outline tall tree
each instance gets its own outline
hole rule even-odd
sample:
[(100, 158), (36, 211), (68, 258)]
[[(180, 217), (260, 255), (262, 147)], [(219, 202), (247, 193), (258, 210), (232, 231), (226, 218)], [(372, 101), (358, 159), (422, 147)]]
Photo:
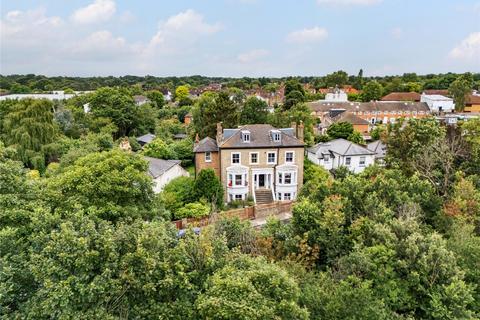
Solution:
[(472, 84), (471, 74), (466, 74), (459, 77), (454, 81), (451, 84), (448, 89), (449, 90), (449, 94), (453, 97), (455, 105), (455, 110), (458, 112), (463, 112), (467, 95), (471, 93), (473, 82)]
[(249, 97), (243, 106), (240, 116), (240, 124), (259, 124), (266, 123), (267, 118), (268, 114), (268, 106), (266, 102), (255, 97)]
[(363, 91), (361, 96), (362, 100), (362, 101), (367, 102), (374, 100), (379, 100), (383, 95), (383, 87), (380, 83), (375, 80), (369, 82), (364, 86)]

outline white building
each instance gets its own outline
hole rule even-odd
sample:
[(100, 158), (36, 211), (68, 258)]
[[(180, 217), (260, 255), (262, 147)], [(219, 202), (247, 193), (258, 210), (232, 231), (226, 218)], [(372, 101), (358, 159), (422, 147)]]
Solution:
[(149, 163), (148, 173), (152, 178), (154, 182), (153, 191), (156, 193), (160, 193), (166, 185), (172, 180), (178, 177), (183, 176), (189, 176), (189, 173), (184, 169), (180, 166), (181, 160), (166, 160), (149, 157), (144, 157)]
[(351, 172), (356, 173), (362, 172), (366, 167), (375, 163), (375, 152), (372, 151), (364, 147), (344, 139), (337, 139), (324, 143), (320, 143), (306, 150), (308, 159), (314, 163), (323, 167), (328, 170), (336, 169), (342, 166), (347, 167)]
[(451, 98), (436, 94), (429, 95), (424, 93), (422, 93), (420, 102), (425, 102), (428, 106), (431, 112), (453, 112), (455, 108), (454, 102)]
[(329, 102), (347, 102), (348, 100), (348, 95), (342, 90), (338, 88), (334, 88), (333, 92), (326, 93), (324, 101)]
[(44, 94), (35, 94), (37, 93), (29, 94), (12, 94), (1, 96), (0, 97), (0, 101), (7, 100), (18, 100), (30, 98), (33, 99), (45, 99), (53, 101), (56, 100), (64, 100), (69, 99), (75, 96), (87, 92), (76, 92), (72, 94), (67, 94), (63, 92), (65, 91), (52, 91), (52, 93)]
[(387, 145), (383, 142), (380, 140), (378, 140), (367, 144), (367, 148), (375, 153), (375, 161), (378, 165), (383, 166), (385, 165), (385, 159), (387, 151)]

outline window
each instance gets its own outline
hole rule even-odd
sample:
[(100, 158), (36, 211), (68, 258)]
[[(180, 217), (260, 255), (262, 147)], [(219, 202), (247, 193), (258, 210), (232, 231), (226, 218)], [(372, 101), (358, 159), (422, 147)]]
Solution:
[(242, 184), (242, 175), (240, 174), (236, 174), (235, 177), (235, 185), (237, 186), (241, 186)]
[(276, 162), (276, 153), (274, 152), (268, 152), (267, 157), (267, 163), (270, 164), (275, 164)]
[(284, 174), (280, 173), (278, 175), (278, 182), (279, 184), (283, 184), (283, 175)]
[(293, 163), (294, 161), (294, 152), (286, 152), (285, 157), (285, 162), (289, 163)]
[(240, 153), (232, 153), (231, 156), (231, 163), (234, 164), (240, 164)]
[(240, 194), (236, 194), (235, 196), (235, 200), (242, 200), (243, 198), (244, 197)]
[(351, 157), (346, 157), (345, 161), (345, 165), (349, 166), (351, 163)]
[(274, 131), (271, 131), (273, 141), (276, 142), (280, 142), (281, 138), (281, 136), (280, 131), (276, 130), (272, 130)]
[(278, 193), (277, 198), (277, 200), (282, 200), (282, 194), (280, 193)]
[(213, 161), (211, 159), (211, 152), (205, 152), (205, 162), (209, 162)]
[(291, 193), (284, 193), (283, 196), (283, 200), (291, 200)]
[(246, 143), (250, 142), (250, 132), (248, 131), (242, 131), (242, 141)]
[(285, 173), (284, 176), (284, 183), (287, 184), (291, 184), (292, 182), (292, 173)]
[(250, 164), (258, 164), (258, 153), (250, 153)]
[(365, 167), (366, 157), (362, 156), (361, 158), (360, 156), (360, 160), (359, 165), (363, 167), (364, 165)]

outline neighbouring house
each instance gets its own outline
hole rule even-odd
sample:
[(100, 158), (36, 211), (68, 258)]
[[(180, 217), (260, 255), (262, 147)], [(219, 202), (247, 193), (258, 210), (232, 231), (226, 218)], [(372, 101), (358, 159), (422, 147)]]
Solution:
[(140, 106), (150, 101), (149, 100), (147, 97), (146, 97), (142, 95), (137, 95), (133, 96), (134, 101), (137, 106)]
[(148, 174), (152, 177), (154, 184), (153, 189), (154, 193), (159, 193), (163, 190), (164, 186), (174, 179), (181, 176), (189, 176), (189, 173), (180, 165), (181, 161), (179, 160), (168, 160), (160, 159), (149, 157), (143, 157), (149, 162)]
[(326, 134), (328, 127), (334, 123), (343, 122), (347, 122), (352, 124), (354, 130), (359, 132), (363, 135), (367, 135), (370, 130), (370, 122), (350, 112), (346, 112), (343, 110), (330, 110), (330, 112), (321, 119), (320, 130), (319, 130), (321, 134)]
[(415, 92), (392, 92), (381, 98), (381, 101), (403, 101), (420, 102), (421, 96), (419, 93)]
[(208, 137), (199, 141), (197, 137), (194, 148), (196, 173), (206, 168), (212, 168), (220, 179), (224, 187), (225, 201), (245, 200), (250, 197), (258, 204), (271, 202), (277, 200), (295, 200), (303, 182), (303, 165), (304, 157), (303, 124), (294, 125), (290, 128), (277, 129), (267, 124), (259, 124), (247, 125), (233, 129), (223, 129), (220, 122), (217, 126), (216, 140)]
[(439, 113), (440, 112), (453, 112), (455, 109), (455, 107), (453, 99), (442, 95), (434, 94), (431, 95), (423, 93), (421, 96), (421, 102), (423, 102), (427, 104), (431, 112)]
[(472, 113), (480, 113), (480, 94), (479, 94), (475, 92), (474, 94), (471, 94), (466, 97), (465, 104), (464, 112)]
[(146, 134), (136, 138), (137, 141), (142, 147), (147, 144), (154, 140), (157, 137), (153, 134), (149, 133), (147, 134)]
[(448, 96), (449, 94), (448, 89), (429, 89), (425, 90), (421, 93), (428, 95), (439, 95)]
[(348, 97), (346, 92), (336, 87), (336, 88), (332, 90), (325, 95), (325, 97), (324, 101), (333, 102), (346, 102), (348, 101)]
[(367, 144), (367, 149), (374, 152), (375, 154), (375, 163), (381, 166), (385, 166), (385, 159), (387, 151), (387, 147), (385, 143), (380, 140), (378, 140)]
[(312, 147), (307, 149), (307, 158), (314, 163), (323, 167), (328, 170), (334, 170), (342, 166), (347, 167), (351, 172), (358, 173), (363, 171), (366, 167), (375, 163), (375, 152), (345, 139), (333, 139), (335, 140), (317, 144)]
[(84, 104), (83, 105), (83, 110), (85, 114), (90, 113), (91, 111), (90, 103), (86, 103)]
[(422, 102), (406, 102), (384, 101), (358, 102), (327, 102), (322, 100), (307, 103), (312, 112), (312, 115), (317, 117), (322, 121), (332, 110), (339, 114), (342, 112), (349, 112), (373, 124), (380, 123), (386, 124), (393, 123), (399, 118), (422, 118), (430, 115), (430, 110), (427, 104)]
[(191, 114), (190, 112), (186, 114), (184, 118), (184, 123), (185, 125), (189, 125), (191, 122), (192, 124), (193, 118), (192, 112)]

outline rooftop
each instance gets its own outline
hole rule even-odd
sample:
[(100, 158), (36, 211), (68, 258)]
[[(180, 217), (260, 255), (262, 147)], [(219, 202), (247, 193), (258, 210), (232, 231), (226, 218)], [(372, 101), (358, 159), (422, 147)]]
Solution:
[(170, 169), (176, 165), (180, 164), (182, 162), (179, 160), (168, 160), (160, 159), (149, 157), (144, 157), (149, 163), (149, 167), (148, 172), (151, 177), (156, 178), (160, 177), (162, 175)]
[(380, 100), (385, 101), (420, 101), (421, 96), (419, 93), (415, 92), (391, 92), (385, 96)]
[(309, 152), (317, 154), (317, 153), (324, 154), (329, 154), (334, 153), (345, 156), (347, 155), (351, 156), (356, 155), (372, 155), (376, 153), (364, 147), (347, 140), (339, 138), (341, 139), (336, 139), (323, 143), (319, 143), (308, 149)]

